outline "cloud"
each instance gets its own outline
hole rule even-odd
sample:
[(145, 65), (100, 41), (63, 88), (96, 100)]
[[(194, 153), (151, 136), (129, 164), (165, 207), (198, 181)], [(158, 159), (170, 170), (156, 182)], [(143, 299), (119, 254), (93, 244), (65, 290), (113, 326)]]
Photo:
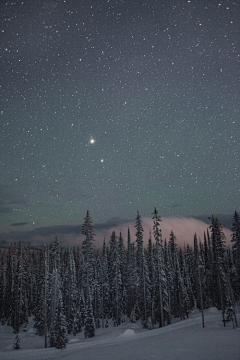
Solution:
[(17, 223), (13, 223), (9, 225), (12, 226), (14, 227), (17, 226), (24, 226), (28, 224), (28, 222), (21, 222)]
[[(169, 235), (172, 230), (176, 237), (179, 246), (183, 246), (188, 244), (192, 246), (193, 244), (194, 234), (196, 233), (198, 238), (203, 242), (204, 236), (204, 231), (205, 233), (209, 230), (210, 222), (206, 222), (190, 217), (163, 217), (160, 225), (162, 232), (163, 239), (169, 239)], [(150, 228), (152, 224), (152, 219), (145, 218), (143, 222), (145, 226)], [(231, 232), (228, 228), (224, 228), (224, 232), (227, 240), (229, 243)]]
[[(5, 244), (5, 245), (16, 241), (20, 241), (28, 243), (30, 242), (32, 246), (39, 246), (53, 241), (57, 234), (59, 240), (63, 245), (67, 244), (76, 245), (81, 245), (82, 241), (84, 237), (82, 234), (82, 225), (57, 225), (59, 226), (42, 227), (36, 228), (32, 230), (26, 231), (11, 231), (7, 233), (0, 233), (0, 243)], [(94, 225), (94, 231), (96, 235), (96, 239), (102, 244), (102, 240), (104, 237), (103, 233), (112, 234), (113, 229), (117, 228), (125, 223), (130, 221), (119, 218), (113, 218), (103, 223), (98, 223)], [(21, 226), (27, 223), (13, 223), (12, 226)]]
[[(191, 247), (193, 244), (193, 240), (195, 232), (198, 238), (203, 242), (204, 236), (204, 230), (206, 233), (209, 228), (210, 222), (209, 223), (190, 217), (163, 217), (160, 226), (162, 233), (163, 240), (168, 239), (171, 231), (173, 231), (176, 237), (179, 246), (183, 246), (189, 244)], [(115, 230), (118, 235), (121, 231), (126, 243), (127, 237), (127, 230), (129, 227), (131, 236), (131, 241), (135, 241), (135, 235), (136, 231), (135, 226), (135, 221), (126, 221), (111, 228), (105, 229), (97, 234), (97, 238), (98, 244), (105, 235), (107, 242), (110, 237), (112, 231)], [(142, 223), (144, 231), (144, 241), (145, 247), (148, 243), (150, 231), (152, 232), (153, 222), (152, 218), (144, 217), (142, 219)], [(227, 228), (223, 228), (226, 238), (228, 244), (230, 243), (231, 231)], [(153, 235), (152, 238), (153, 241)]]
[[(233, 228), (232, 227), (233, 214), (223, 214), (219, 213), (217, 214), (213, 214), (214, 216), (218, 218), (223, 227), (225, 227), (229, 229)], [(209, 218), (207, 217), (211, 217), (212, 214), (211, 214), (208, 216), (195, 216), (194, 218), (204, 221), (211, 221), (207, 219)]]
[(126, 225), (131, 220), (127, 219), (129, 220), (125, 219), (116, 217), (114, 218), (112, 218), (103, 223), (97, 224), (94, 226), (96, 230), (102, 230), (100, 231), (111, 229), (114, 227), (117, 227)]
[[(6, 247), (9, 243), (17, 241), (30, 242), (31, 246), (37, 247), (43, 244), (51, 243), (57, 234), (59, 242), (64, 246), (68, 244), (72, 246), (81, 246), (84, 237), (81, 233), (82, 229), (82, 225), (59, 225), (61, 226), (42, 227), (29, 231), (12, 231), (8, 233), (4, 233), (0, 234), (0, 244)], [(173, 231), (176, 237), (178, 245), (181, 246), (188, 244), (192, 246), (195, 232), (198, 238), (203, 241), (204, 235), (204, 231), (206, 232), (210, 225), (210, 221), (206, 222), (192, 217), (163, 217), (160, 226), (162, 231), (163, 241), (166, 237), (168, 241), (170, 232)], [(107, 244), (113, 231), (115, 231), (118, 236), (121, 231), (126, 245), (127, 243), (127, 234), (128, 228), (130, 229), (131, 241), (135, 242), (135, 235), (136, 231), (135, 226), (135, 220), (118, 218), (112, 218), (103, 223), (98, 223), (94, 225), (95, 238), (96, 248), (101, 248), (105, 237)], [(148, 243), (150, 230), (152, 233), (153, 221), (150, 217), (142, 217), (142, 223), (144, 231), (144, 241), (145, 247)], [(230, 243), (231, 231), (227, 228), (223, 228), (228, 246)], [(25, 223), (16, 223), (15, 226), (21, 226)]]

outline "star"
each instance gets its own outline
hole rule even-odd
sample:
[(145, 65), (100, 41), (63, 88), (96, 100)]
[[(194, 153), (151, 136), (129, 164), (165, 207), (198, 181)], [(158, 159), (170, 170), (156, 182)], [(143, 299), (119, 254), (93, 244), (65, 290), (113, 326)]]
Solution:
[[(78, 1), (72, 10), (68, 1), (48, 1), (56, 5), (57, 15), (42, 27), (42, 18), (29, 16), (42, 10), (45, 15), (45, 0), (41, 6), (36, 0), (23, 7), (24, 1), (11, 1), (16, 4), (17, 17), (8, 25), (14, 14), (9, 15), (9, 2), (5, 1), (1, 7), (1, 15), (5, 21), (1, 23), (2, 41), (1, 84), (5, 101), (1, 104), (0, 117), (3, 130), (1, 136), (0, 191), (4, 196), (1, 216), (0, 233), (12, 232), (12, 224), (26, 221), (30, 209), (36, 225), (54, 225), (69, 222), (77, 225), (85, 216), (85, 210), (94, 211), (93, 221), (106, 221), (112, 216), (133, 218), (137, 209), (148, 217), (156, 204), (161, 215), (197, 216), (218, 213), (233, 215), (232, 210), (239, 210), (240, 198), (239, 184), (240, 172), (240, 159), (238, 141), (240, 134), (239, 118), (239, 85), (236, 79), (240, 58), (240, 54), (236, 55), (236, 46), (239, 36), (238, 27), (233, 25), (238, 21), (238, 1), (229, 1), (227, 5), (205, 6), (195, 0), (175, 1), (177, 8), (169, 6), (162, 12), (162, 1), (144, 2), (137, 10), (127, 2), (113, 0), (101, 2), (101, 9), (94, 1), (92, 6)], [(120, 20), (119, 2), (123, 13), (128, 14), (126, 21)], [(25, 19), (29, 20), (26, 28), (20, 30)], [(24, 230), (30, 230), (33, 225), (30, 220)], [(30, 45), (31, 51), (25, 48), (26, 43)], [(81, 47), (77, 45), (81, 36)], [(170, 204), (180, 204), (177, 208)], [(42, 32), (39, 38), (39, 28)]]

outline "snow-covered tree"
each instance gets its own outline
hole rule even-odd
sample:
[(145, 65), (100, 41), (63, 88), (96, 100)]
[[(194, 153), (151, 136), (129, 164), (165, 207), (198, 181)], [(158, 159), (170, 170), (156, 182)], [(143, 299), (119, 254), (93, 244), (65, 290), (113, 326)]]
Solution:
[(111, 315), (117, 325), (120, 325), (121, 321), (121, 318), (123, 314), (122, 307), (122, 280), (121, 273), (120, 254), (119, 243), (115, 231), (113, 231), (109, 243), (108, 267), (109, 275), (110, 292), (111, 310)]
[(137, 259), (137, 263), (138, 285), (138, 305), (142, 322), (143, 327), (146, 328), (148, 327), (148, 319), (151, 315), (151, 308), (152, 304), (151, 299), (150, 282), (147, 263), (146, 257), (143, 245), (143, 230), (141, 217), (138, 211), (137, 213), (136, 224), (135, 226), (136, 230), (136, 235), (137, 251), (136, 255)]
[(154, 286), (155, 292), (155, 296), (156, 310), (159, 323), (159, 327), (165, 326), (165, 319), (169, 318), (168, 300), (167, 281), (164, 263), (163, 253), (162, 238), (162, 233), (160, 227), (161, 218), (158, 214), (156, 206), (152, 214), (153, 224), (153, 233), (155, 241), (155, 266), (156, 272), (155, 285), (153, 282), (152, 286)]
[(49, 290), (49, 252), (48, 247), (42, 247), (39, 253), (38, 269), (39, 273), (37, 280), (38, 280), (37, 288), (38, 294), (36, 301), (36, 305), (33, 311), (34, 317), (34, 326), (37, 331), (36, 333), (41, 336), (44, 336), (45, 340), (45, 347), (49, 346), (48, 345), (48, 333), (49, 327), (48, 329), (49, 324), (48, 317), (50, 307)]
[(210, 230), (211, 228), (211, 235), (213, 258), (213, 272), (214, 294), (214, 301), (216, 306), (223, 311), (227, 307), (233, 305), (232, 293), (230, 283), (227, 272), (226, 265), (226, 255), (225, 236), (223, 232), (222, 227), (217, 217), (212, 216)]
[(20, 349), (20, 339), (18, 334), (17, 334), (14, 341), (13, 348), (14, 349)]
[(84, 330), (85, 339), (86, 338), (90, 338), (95, 336), (95, 323), (93, 315), (92, 306), (90, 302), (87, 305), (85, 317)]
[(62, 299), (62, 293), (60, 289), (58, 289), (57, 297), (56, 300), (56, 304), (55, 313), (50, 325), (49, 334), (50, 346), (59, 349), (65, 348), (68, 341), (68, 333), (66, 317), (65, 317)]
[(130, 237), (130, 233), (128, 233), (128, 241), (127, 262), (127, 267), (126, 288), (126, 294), (127, 300), (126, 309), (126, 313), (128, 317), (131, 317), (131, 314), (134, 314), (133, 318), (136, 320), (139, 319), (139, 312), (137, 299), (137, 295), (138, 289), (137, 291), (138, 283), (138, 277), (136, 261), (135, 250), (135, 244), (131, 242)]
[(28, 319), (28, 305), (27, 292), (26, 271), (26, 267), (24, 263), (24, 248), (22, 243), (20, 241), (18, 248), (15, 260), (16, 260), (14, 270), (13, 278), (12, 299), (11, 298), (12, 306), (12, 325), (15, 333), (18, 333), (20, 326), (26, 326)]
[(101, 291), (101, 306), (100, 304), (101, 309), (100, 312), (102, 320), (102, 326), (104, 329), (105, 325), (105, 319), (110, 316), (110, 296), (109, 283), (108, 262), (107, 256), (105, 238), (104, 240), (102, 254), (101, 259), (100, 257), (99, 272), (99, 276)]
[[(82, 243), (82, 252), (83, 256), (82, 269), (82, 285), (84, 289), (86, 300), (88, 303), (89, 299), (86, 298), (93, 296), (92, 295), (92, 291), (91, 287), (94, 276), (95, 255), (94, 252), (94, 233), (91, 216), (90, 217), (90, 213), (87, 209), (87, 211), (82, 228), (82, 234), (86, 236)], [(90, 299), (91, 302), (93, 300), (91, 299)]]
[(232, 232), (231, 241), (233, 244), (232, 248), (233, 254), (233, 258), (237, 273), (238, 279), (235, 289), (239, 297), (240, 297), (240, 219), (239, 215), (236, 210), (234, 213), (232, 224)]
[(62, 284), (63, 292), (63, 297), (64, 311), (66, 315), (66, 319), (68, 326), (68, 333), (72, 333), (76, 335), (77, 331), (77, 299), (76, 276), (76, 271), (74, 258), (72, 250), (69, 246), (63, 255), (63, 286)]

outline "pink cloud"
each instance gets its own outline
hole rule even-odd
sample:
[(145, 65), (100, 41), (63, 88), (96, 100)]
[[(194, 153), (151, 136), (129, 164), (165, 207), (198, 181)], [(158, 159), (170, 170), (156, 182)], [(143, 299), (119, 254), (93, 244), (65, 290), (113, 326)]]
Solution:
[[(188, 244), (191, 246), (193, 245), (193, 241), (194, 235), (196, 232), (198, 239), (200, 238), (202, 242), (204, 238), (204, 230), (206, 233), (210, 225), (200, 220), (189, 217), (163, 217), (160, 226), (162, 233), (163, 240), (166, 238), (168, 241), (171, 230), (173, 231), (176, 237), (177, 243), (180, 247)], [(127, 231), (129, 226), (131, 237), (131, 241), (134, 242), (135, 240), (135, 235), (136, 231), (135, 226), (135, 222), (129, 222), (113, 228), (107, 229), (97, 232), (95, 237), (96, 241), (96, 246), (101, 247), (103, 242), (104, 236), (107, 244), (111, 235), (112, 231), (115, 231), (118, 236), (121, 230), (126, 246), (127, 242)], [(146, 217), (142, 217), (142, 223), (144, 231), (144, 243), (146, 247), (149, 239), (149, 232), (152, 231), (153, 223), (153, 219)], [(226, 244), (230, 246), (231, 231), (227, 228), (223, 228), (224, 233), (226, 237)]]
[[(204, 231), (207, 232), (210, 222), (208, 224), (200, 220), (189, 217), (162, 217), (162, 220), (160, 224), (163, 240), (167, 239), (168, 241), (171, 230), (173, 231), (176, 237), (177, 244), (182, 247), (188, 244), (193, 247), (193, 242), (194, 234), (196, 233), (198, 238), (203, 242), (204, 236)], [(131, 241), (135, 243), (135, 235), (136, 231), (135, 226), (135, 221), (126, 222), (122, 221), (119, 225), (117, 220), (114, 226), (106, 226), (100, 223), (101, 227), (96, 226), (95, 233), (95, 245), (97, 249), (102, 249), (104, 237), (107, 245), (113, 231), (115, 231), (118, 237), (120, 232), (121, 232), (126, 246), (127, 244), (127, 236), (128, 228), (130, 229)], [(69, 233), (65, 234), (58, 234), (56, 230), (56, 234), (60, 243), (64, 246), (68, 244), (71, 246), (81, 246), (84, 236), (80, 234)], [(148, 245), (149, 236), (149, 232), (152, 232), (153, 220), (148, 217), (142, 217), (142, 222), (144, 233), (144, 245)], [(33, 242), (39, 246), (44, 243), (51, 243), (54, 239), (55, 236), (51, 235), (47, 236), (35, 236)], [(222, 228), (226, 237), (226, 246), (230, 245), (231, 231), (227, 228)], [(152, 239), (154, 242), (153, 236)]]

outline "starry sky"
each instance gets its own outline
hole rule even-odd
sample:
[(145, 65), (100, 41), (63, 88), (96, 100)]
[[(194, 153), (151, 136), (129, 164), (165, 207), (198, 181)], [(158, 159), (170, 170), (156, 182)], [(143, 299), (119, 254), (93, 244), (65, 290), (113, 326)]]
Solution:
[(57, 0), (6, 0), (0, 2), (0, 58), (1, 64), (0, 95), (1, 145), (0, 157), (1, 195), (0, 212), (1, 216), (0, 233), (71, 224), (81, 224), (88, 208), (95, 223), (103, 223), (112, 218), (134, 219), (138, 209), (142, 216), (150, 216), (156, 206), (161, 216), (208, 216), (213, 213), (232, 214), (240, 207), (240, 164), (239, 149), (240, 127), (239, 119), (240, 109), (240, 2), (232, 0)]

